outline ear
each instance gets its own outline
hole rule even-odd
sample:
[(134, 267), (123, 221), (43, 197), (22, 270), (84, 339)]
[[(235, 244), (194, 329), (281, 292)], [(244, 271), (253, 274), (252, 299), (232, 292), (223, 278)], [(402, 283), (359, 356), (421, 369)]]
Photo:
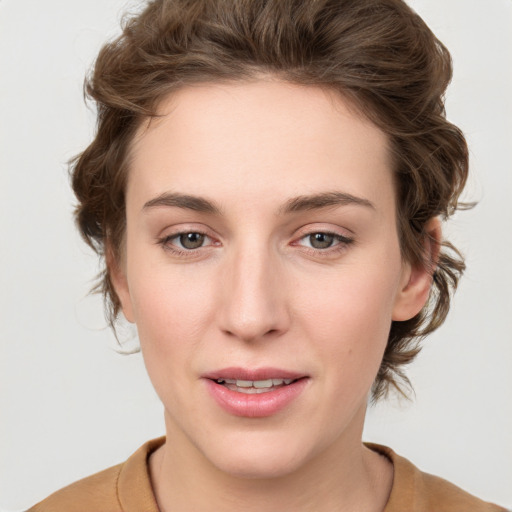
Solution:
[(124, 316), (131, 323), (135, 323), (131, 298), (126, 274), (125, 265), (114, 253), (110, 245), (107, 245), (106, 256), (106, 262), (110, 279), (112, 284), (121, 304), (121, 308)]
[(420, 264), (413, 265), (409, 263), (404, 263), (402, 272), (402, 276), (399, 290), (395, 300), (392, 315), (392, 320), (397, 321), (405, 321), (410, 319), (420, 312), (427, 301), (431, 288), (434, 272), (438, 262), (442, 238), (441, 223), (440, 218), (436, 217), (429, 220), (425, 227), (425, 237), (423, 242), (424, 250), (424, 260), (431, 263), (427, 266)]

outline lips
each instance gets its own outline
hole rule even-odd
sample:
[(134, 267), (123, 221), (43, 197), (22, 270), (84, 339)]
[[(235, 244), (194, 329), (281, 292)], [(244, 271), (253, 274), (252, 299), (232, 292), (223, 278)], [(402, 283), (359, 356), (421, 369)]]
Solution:
[(292, 383), (294, 379), (276, 379), (256, 380), (252, 381), (250, 380), (228, 379), (217, 379), (217, 383), (223, 385), (233, 391), (249, 394), (258, 394), (272, 391), (279, 388)]
[(249, 369), (238, 367), (229, 367), (204, 374), (203, 377), (213, 380), (226, 379), (240, 380), (253, 381), (273, 379), (287, 379), (296, 380), (303, 377), (306, 377), (307, 375), (283, 369), (267, 367), (256, 369)]
[(232, 367), (212, 372), (204, 375), (208, 390), (217, 404), (227, 412), (233, 415), (254, 418), (259, 418), (274, 415), (287, 407), (301, 394), (309, 379), (307, 375), (275, 368), (262, 368), (254, 370)]

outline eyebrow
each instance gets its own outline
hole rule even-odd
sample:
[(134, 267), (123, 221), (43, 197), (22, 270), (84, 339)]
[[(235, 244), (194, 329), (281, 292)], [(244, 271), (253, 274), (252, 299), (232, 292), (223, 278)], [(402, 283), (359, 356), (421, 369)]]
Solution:
[[(340, 206), (353, 205), (367, 207), (375, 210), (374, 204), (367, 199), (355, 196), (344, 192), (336, 191), (332, 191), (308, 195), (304, 195), (289, 199), (279, 210), (279, 214), (287, 214), (297, 212), (320, 209), (335, 206)], [(159, 207), (175, 207), (192, 210), (197, 212), (221, 215), (221, 209), (213, 202), (203, 197), (177, 193), (166, 192), (150, 200), (144, 204), (143, 210)]]
[(216, 214), (220, 214), (220, 208), (218, 207), (212, 202), (202, 197), (176, 193), (166, 192), (153, 199), (150, 200), (143, 205), (143, 210), (145, 210), (157, 207), (176, 207), (204, 213)]
[(365, 198), (358, 197), (344, 192), (336, 191), (332, 191), (309, 195), (305, 195), (290, 199), (280, 208), (280, 213), (290, 213), (324, 208), (334, 206), (339, 206), (354, 205), (366, 207), (375, 210), (375, 206), (372, 202)]

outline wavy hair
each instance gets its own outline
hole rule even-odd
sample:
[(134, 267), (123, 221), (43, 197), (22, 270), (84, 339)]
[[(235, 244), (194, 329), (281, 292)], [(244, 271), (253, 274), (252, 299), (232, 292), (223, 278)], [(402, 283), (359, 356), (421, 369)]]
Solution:
[[(71, 164), (72, 185), (77, 198), (76, 221), (83, 238), (104, 259), (107, 244), (119, 258), (125, 229), (125, 187), (129, 170), (129, 149), (135, 133), (144, 120), (155, 115), (160, 101), (175, 90), (194, 83), (250, 80), (264, 73), (292, 83), (314, 85), (339, 92), (387, 135), (394, 159), (394, 171), (397, 193), (397, 228), (404, 260), (429, 267), (432, 262), (424, 261), (425, 224), (434, 216), (449, 217), (460, 206), (458, 199), (467, 179), (468, 151), (464, 135), (445, 117), (444, 94), (452, 74), (451, 58), (447, 50), (417, 14), (401, 0), (152, 0), (140, 12), (124, 18), (122, 35), (101, 48), (92, 72), (85, 82), (85, 93), (97, 106), (97, 128), (94, 140)], [(393, 388), (404, 394), (409, 382), (402, 368), (419, 353), (421, 339), (442, 324), (449, 309), (451, 296), (465, 267), (460, 253), (445, 240), (435, 270), (429, 300), (420, 313), (410, 320), (392, 322), (388, 342), (379, 372), (372, 388), (372, 399), (377, 400)], [(107, 319), (114, 329), (120, 306), (106, 261), (96, 288), (104, 294)]]

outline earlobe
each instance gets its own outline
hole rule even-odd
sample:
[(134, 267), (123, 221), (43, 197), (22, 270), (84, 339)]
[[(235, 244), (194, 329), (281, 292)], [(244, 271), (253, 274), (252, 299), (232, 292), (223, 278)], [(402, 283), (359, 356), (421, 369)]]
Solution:
[(425, 235), (423, 243), (424, 247), (424, 260), (427, 264), (421, 264), (413, 265), (409, 263), (404, 263), (400, 287), (395, 302), (392, 315), (392, 320), (397, 321), (405, 321), (412, 318), (421, 311), (428, 299), (432, 283), (434, 273), (439, 257), (442, 238), (440, 218), (436, 217), (429, 220), (425, 227)]
[(121, 304), (121, 307), (123, 314), (128, 322), (135, 323), (132, 304), (126, 274), (122, 264), (114, 254), (110, 246), (106, 249), (106, 262), (110, 279), (112, 284)]

